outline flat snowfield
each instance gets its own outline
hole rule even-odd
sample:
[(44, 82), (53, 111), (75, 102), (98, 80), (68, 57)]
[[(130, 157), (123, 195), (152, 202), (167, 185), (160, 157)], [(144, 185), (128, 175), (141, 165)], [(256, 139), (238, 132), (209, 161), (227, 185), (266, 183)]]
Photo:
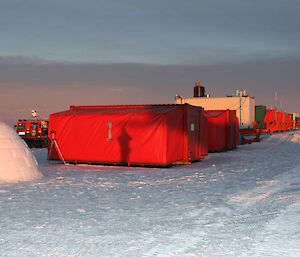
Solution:
[(236, 150), (211, 154), (204, 160), (188, 166), (178, 166), (166, 169), (114, 167), (86, 165), (64, 165), (58, 162), (46, 161), (47, 150), (35, 149), (34, 153), (38, 161), (44, 178), (39, 180), (14, 184), (0, 184), (0, 257), (83, 256), (121, 256), (139, 257), (148, 256), (214, 256), (283, 256), (300, 256), (300, 131), (273, 135), (258, 143), (240, 146)]

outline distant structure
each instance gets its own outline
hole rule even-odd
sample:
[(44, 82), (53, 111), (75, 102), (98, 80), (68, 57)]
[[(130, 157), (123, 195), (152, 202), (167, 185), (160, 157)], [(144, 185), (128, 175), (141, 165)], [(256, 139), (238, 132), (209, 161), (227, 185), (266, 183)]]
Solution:
[(205, 87), (201, 86), (199, 82), (196, 82), (194, 89), (194, 97), (190, 98), (184, 98), (177, 94), (175, 97), (176, 104), (183, 104), (187, 103), (196, 106), (200, 106), (204, 108), (204, 110), (225, 110), (227, 109), (232, 110), (236, 110), (236, 114), (239, 120), (240, 128), (243, 129), (253, 128), (253, 123), (255, 120), (255, 98), (248, 95), (245, 90), (241, 91), (237, 90), (235, 96), (221, 97), (216, 98), (212, 97), (208, 94), (205, 94)]
[(38, 116), (38, 115), (36, 110), (32, 109), (32, 120), (38, 121), (42, 119)]

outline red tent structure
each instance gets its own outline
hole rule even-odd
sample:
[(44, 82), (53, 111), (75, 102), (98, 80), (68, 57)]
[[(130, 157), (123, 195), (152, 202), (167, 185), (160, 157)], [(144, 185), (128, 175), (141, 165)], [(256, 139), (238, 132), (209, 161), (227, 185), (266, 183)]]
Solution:
[(104, 164), (125, 165), (168, 166), (178, 163), (182, 163), (186, 164), (191, 162), (200, 160), (205, 154), (205, 143), (204, 136), (205, 128), (202, 123), (202, 108), (186, 105), (138, 105), (116, 106), (71, 106), (69, 110), (52, 114), (49, 116), (49, 137), (50, 141), (48, 151), (48, 159), (52, 160), (56, 160), (60, 159), (70, 163), (87, 163)]
[(285, 113), (285, 116), (283, 129), (284, 131), (288, 131), (292, 129), (294, 127), (293, 116), (292, 114)]
[(276, 119), (277, 121), (276, 116), (277, 118), (276, 113), (276, 111), (272, 109), (267, 109), (266, 111), (266, 115), (263, 122), (266, 124), (266, 128), (261, 131), (264, 132), (269, 133), (273, 133), (273, 132), (276, 128), (275, 129), (276, 125)]
[(208, 155), (208, 121), (203, 111), (202, 111), (200, 115), (200, 142), (201, 152), (201, 156), (204, 157)]
[(283, 112), (278, 111), (271, 109), (267, 109), (267, 113), (265, 117), (264, 122), (266, 125), (266, 129), (263, 129), (262, 132), (266, 132), (271, 134), (274, 132), (280, 132), (290, 130), (294, 128), (295, 128), (295, 123), (293, 119), (293, 115)]
[(208, 142), (208, 151), (213, 152), (232, 149), (236, 148), (239, 142), (239, 122), (236, 116), (236, 111), (232, 110), (228, 110), (214, 111), (210, 110), (208, 111), (204, 111), (203, 113), (207, 120)]
[(276, 121), (278, 125), (278, 127), (277, 131), (278, 131), (282, 132), (283, 130), (284, 125), (285, 121), (285, 113), (283, 112), (277, 111), (276, 114), (277, 119)]

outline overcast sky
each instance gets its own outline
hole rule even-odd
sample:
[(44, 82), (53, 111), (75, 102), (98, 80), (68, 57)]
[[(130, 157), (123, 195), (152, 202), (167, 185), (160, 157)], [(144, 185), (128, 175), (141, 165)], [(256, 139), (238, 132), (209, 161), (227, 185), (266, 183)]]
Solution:
[(287, 112), (300, 112), (300, 72), (300, 0), (253, 0), (249, 1), (235, 0), (153, 0), (149, 1), (135, 0), (1, 0), (0, 7), (0, 120), (13, 124), (17, 118), (29, 118), (33, 107), (46, 119), (50, 113), (66, 109), (71, 104), (100, 104), (161, 103), (173, 103), (175, 94), (180, 94), (187, 97), (192, 96), (192, 88), (196, 80), (201, 82), (212, 96), (223, 96), (234, 93), (235, 89), (246, 89), (251, 95), (256, 97), (256, 103), (272, 106), (274, 102), (274, 92), (277, 91), (283, 107)]

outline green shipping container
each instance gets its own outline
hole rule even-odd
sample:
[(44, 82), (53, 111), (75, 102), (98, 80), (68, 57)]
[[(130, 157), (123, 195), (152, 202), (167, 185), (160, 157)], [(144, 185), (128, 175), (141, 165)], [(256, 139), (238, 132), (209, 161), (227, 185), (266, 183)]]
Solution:
[[(256, 124), (256, 129), (259, 129), (266, 115), (266, 106), (260, 105), (256, 106), (255, 107), (255, 120), (258, 124), (257, 126)], [(266, 126), (264, 123), (263, 130), (264, 128), (265, 130)]]

